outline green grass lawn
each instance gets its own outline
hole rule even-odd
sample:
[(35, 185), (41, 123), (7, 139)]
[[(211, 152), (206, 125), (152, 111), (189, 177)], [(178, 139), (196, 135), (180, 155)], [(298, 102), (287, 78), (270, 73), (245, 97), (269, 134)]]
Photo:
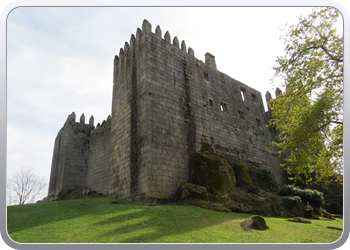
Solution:
[(289, 222), (282, 218), (264, 217), (269, 228), (265, 231), (246, 231), (241, 228), (240, 223), (251, 215), (240, 213), (228, 213), (216, 212), (191, 206), (174, 205), (148, 206), (141, 204), (110, 204), (109, 201), (123, 201), (113, 198), (92, 198), (12, 206), (7, 208), (7, 226), (9, 236), (15, 241), (21, 243), (146, 243), (332, 243), (340, 238), (343, 231), (327, 228), (327, 226), (343, 227), (343, 219), (337, 219), (333, 221), (311, 220), (313, 224), (308, 224)]

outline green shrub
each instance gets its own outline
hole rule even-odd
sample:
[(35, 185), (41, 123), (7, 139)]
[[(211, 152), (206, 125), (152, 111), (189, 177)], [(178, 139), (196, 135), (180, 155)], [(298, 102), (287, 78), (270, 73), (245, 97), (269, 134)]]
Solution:
[(279, 183), (276, 180), (274, 174), (270, 171), (266, 169), (261, 169), (260, 172), (261, 172), (259, 177), (263, 182), (264, 183), (266, 188), (271, 189), (277, 189), (279, 187)]
[(279, 197), (280, 196), (284, 196), (291, 195), (293, 192), (293, 186), (291, 185), (283, 185), (278, 192)]
[(282, 199), (282, 201), (285, 205), (289, 206), (293, 206), (298, 204), (302, 202), (301, 198), (298, 196), (293, 196), (291, 197), (286, 197)]
[(278, 194), (280, 196), (299, 196), (304, 204), (308, 201), (314, 206), (319, 207), (324, 203), (323, 193), (316, 190), (306, 189), (302, 189), (298, 187), (295, 187), (291, 185), (283, 185), (279, 191)]
[(343, 214), (343, 208), (340, 203), (341, 202), (333, 202), (330, 204), (325, 204), (325, 207), (327, 211), (328, 212), (332, 214)]

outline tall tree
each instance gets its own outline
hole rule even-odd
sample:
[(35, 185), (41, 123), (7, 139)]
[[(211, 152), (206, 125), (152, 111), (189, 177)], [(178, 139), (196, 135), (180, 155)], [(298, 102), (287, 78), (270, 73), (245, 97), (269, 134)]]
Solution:
[(12, 173), (11, 177), (7, 180), (7, 194), (8, 200), (10, 204), (8, 205), (16, 204), (34, 203), (39, 197), (41, 195), (46, 191), (47, 186), (47, 182), (44, 177), (40, 177), (33, 168), (26, 168), (22, 167), (19, 171)]
[(276, 128), (279, 133), (277, 141), (270, 144), (279, 148), (279, 153), (284, 156), (285, 163), (281, 164), (285, 169), (294, 183), (300, 182), (307, 183), (315, 181), (326, 187), (333, 181), (342, 182), (343, 156), (343, 34), (335, 27), (339, 22), (339, 12), (333, 8), (316, 8), (308, 17), (300, 17), (298, 24), (289, 26), (281, 37), (285, 44), (285, 55), (277, 58), (273, 80), (282, 79), (285, 91), (269, 103), (272, 113), (270, 125)]

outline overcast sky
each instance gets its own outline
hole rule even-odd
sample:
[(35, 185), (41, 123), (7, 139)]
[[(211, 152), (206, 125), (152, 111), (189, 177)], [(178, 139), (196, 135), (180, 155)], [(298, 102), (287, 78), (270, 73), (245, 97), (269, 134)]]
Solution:
[(74, 111), (78, 119), (83, 112), (87, 121), (92, 114), (95, 119), (95, 125), (104, 120), (111, 114), (113, 60), (126, 41), (130, 41), (131, 34), (135, 34), (138, 27), (141, 28), (143, 20), (147, 19), (152, 25), (152, 32), (159, 24), (163, 35), (169, 30), (172, 40), (176, 35), (180, 41), (185, 40), (187, 47), (193, 48), (197, 59), (204, 61), (204, 54), (208, 52), (215, 56), (218, 70), (260, 91), (264, 99), (267, 90), (275, 97), (274, 88), (270, 81), (273, 74), (274, 59), (283, 54), (283, 44), (279, 39), (281, 32), (286, 23), (295, 24), (301, 14), (311, 13), (311, 8), (294, 7), (282, 8), (274, 7), (222, 8), (216, 7), (186, 8), (174, 7), (170, 8), (150, 7), (139, 8), (69, 7), (21, 7), (13, 10), (8, 16), (7, 29), (7, 163), (8, 175), (24, 166), (35, 168), (49, 180), (54, 142), (56, 136), (70, 113)]

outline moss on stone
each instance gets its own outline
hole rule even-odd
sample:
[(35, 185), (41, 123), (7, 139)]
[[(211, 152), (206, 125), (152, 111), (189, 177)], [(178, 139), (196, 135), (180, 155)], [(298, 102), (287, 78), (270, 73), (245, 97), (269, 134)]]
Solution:
[(238, 187), (243, 186), (254, 186), (251, 176), (253, 173), (257, 173), (259, 172), (255, 169), (246, 165), (239, 161), (235, 163), (233, 167), (235, 175), (236, 180), (236, 184)]
[(241, 227), (244, 229), (264, 230), (268, 229), (269, 228), (266, 224), (266, 222), (263, 217), (262, 217), (258, 215), (255, 215), (248, 217), (245, 221), (241, 222)]
[(175, 198), (179, 200), (188, 199), (199, 199), (207, 201), (209, 201), (208, 193), (206, 188), (203, 186), (198, 185), (191, 183), (185, 183), (179, 187), (175, 193)]
[(229, 193), (235, 189), (236, 179), (232, 168), (225, 159), (221, 156), (217, 154), (213, 153), (196, 153), (192, 156), (190, 168), (190, 173), (191, 183), (192, 183), (206, 187), (209, 193), (223, 195)]
[(82, 193), (82, 190), (76, 190), (72, 192), (66, 197), (66, 200), (73, 199), (82, 199), (84, 197)]

